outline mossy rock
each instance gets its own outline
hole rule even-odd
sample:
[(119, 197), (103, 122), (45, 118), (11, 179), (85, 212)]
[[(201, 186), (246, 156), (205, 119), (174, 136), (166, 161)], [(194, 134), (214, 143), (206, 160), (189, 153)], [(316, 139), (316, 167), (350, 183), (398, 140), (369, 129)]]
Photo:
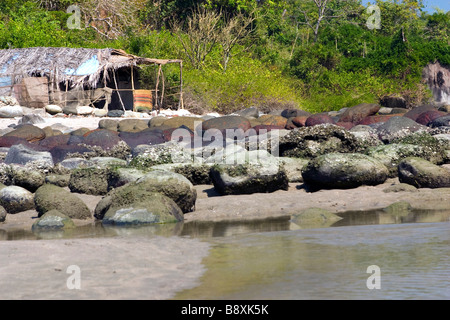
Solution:
[(79, 197), (60, 187), (50, 184), (45, 184), (39, 188), (34, 195), (34, 201), (39, 218), (45, 213), (51, 210), (55, 209), (72, 219), (86, 219), (91, 218), (91, 212), (87, 206)]
[(32, 231), (44, 231), (51, 230), (70, 229), (75, 228), (74, 222), (67, 216), (61, 213), (60, 211), (54, 209), (47, 212), (40, 217), (32, 226)]
[(119, 205), (115, 203), (109, 207), (102, 220), (102, 224), (125, 225), (123, 226), (134, 225), (170, 223), (183, 221), (184, 217), (182, 211), (173, 200), (159, 193), (148, 193), (145, 197), (145, 199), (136, 200), (135, 202)]
[(410, 203), (405, 201), (401, 201), (393, 203), (392, 204), (382, 210), (387, 213), (398, 216), (405, 216), (409, 214), (412, 209), (412, 207)]
[(383, 163), (389, 170), (389, 177), (394, 177), (398, 176), (398, 164), (404, 159), (410, 157), (419, 157), (435, 163), (441, 163), (443, 160), (443, 151), (436, 152), (431, 148), (426, 146), (420, 145), (401, 143), (393, 143), (391, 144), (368, 148), (366, 154), (371, 157), (376, 159)]
[(210, 169), (213, 164), (203, 163), (187, 163), (185, 164), (181, 163), (179, 164), (166, 164), (156, 165), (151, 167), (152, 170), (165, 170), (177, 173), (182, 175), (188, 179), (193, 185), (212, 184), (210, 176)]
[(49, 175), (45, 177), (45, 183), (47, 183), (55, 185), (61, 187), (67, 187), (69, 184), (70, 178), (70, 174), (55, 174), (53, 175)]
[(100, 168), (93, 167), (89, 168), (84, 168), (72, 170), (70, 177), (68, 186), (71, 192), (74, 192), (92, 195), (105, 195), (108, 191), (108, 175), (109, 169), (105, 168)]
[(10, 178), (11, 184), (22, 187), (30, 191), (30, 192), (34, 192), (41, 186), (45, 183), (45, 174), (42, 172), (25, 167), (11, 165), (10, 169)]
[(280, 138), (279, 145), (279, 155), (286, 157), (293, 157), (309, 159), (322, 155), (333, 152), (348, 153), (359, 152), (362, 148), (358, 139), (352, 134), (343, 128), (332, 124), (322, 124), (309, 127), (305, 127), (292, 130), (286, 135)]
[(323, 188), (328, 189), (340, 189), (353, 188), (364, 185), (377, 185), (383, 183), (388, 177), (388, 170), (384, 164), (373, 158), (362, 154), (354, 153), (332, 153), (323, 155), (309, 161), (302, 174), (305, 183), (312, 189), (319, 189)]
[(450, 171), (444, 168), (434, 164), (424, 159), (415, 157), (410, 157), (401, 161), (398, 167), (399, 177), (399, 182), (410, 184), (418, 188), (446, 188), (450, 187)]
[(293, 214), (291, 217), (291, 222), (301, 227), (306, 228), (323, 227), (327, 227), (338, 221), (342, 219), (342, 218), (335, 214), (327, 210), (320, 208), (316, 208), (308, 208), (297, 214)]
[(103, 199), (97, 204), (94, 215), (98, 219), (102, 219), (109, 207), (117, 207), (121, 208), (128, 205), (139, 202), (143, 202), (149, 196), (156, 192), (164, 195), (173, 200), (179, 206), (183, 213), (190, 212), (194, 210), (197, 193), (191, 182), (181, 175), (172, 172), (161, 170), (154, 170), (135, 181), (114, 189), (107, 193)]

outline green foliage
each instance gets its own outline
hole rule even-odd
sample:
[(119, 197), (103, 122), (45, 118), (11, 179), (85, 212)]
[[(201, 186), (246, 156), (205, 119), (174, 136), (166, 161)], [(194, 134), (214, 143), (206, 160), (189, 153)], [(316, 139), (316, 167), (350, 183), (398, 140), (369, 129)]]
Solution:
[[(295, 0), (268, 0), (264, 1), (242, 0), (177, 0), (145, 1), (145, 5), (139, 13), (140, 26), (129, 29), (125, 36), (113, 40), (107, 39), (92, 28), (78, 30), (68, 29), (66, 23), (69, 16), (64, 9), (77, 1), (71, 0), (48, 1), (4, 0), (0, 3), (0, 48), (11, 48), (40, 46), (105, 47), (119, 48), (136, 55), (154, 58), (183, 59), (183, 82), (185, 94), (185, 104), (188, 108), (228, 113), (246, 107), (254, 105), (266, 111), (274, 108), (299, 107), (314, 112), (334, 110), (364, 102), (378, 102), (383, 95), (396, 93), (405, 96), (411, 103), (420, 103), (431, 94), (421, 83), (422, 68), (429, 63), (438, 61), (450, 67), (450, 12), (423, 13), (423, 1), (412, 0), (394, 1), (375, 0), (381, 11), (381, 29), (369, 30), (365, 25), (369, 15), (359, 1), (330, 1), (326, 14), (339, 16), (346, 5), (345, 18), (328, 18), (321, 22), (316, 41), (313, 29), (304, 24), (304, 15), (300, 10), (311, 10), (315, 8), (314, 2)], [(177, 35), (172, 31), (173, 22), (183, 23), (198, 5), (231, 17), (240, 13), (247, 15), (256, 10), (257, 19), (252, 26), (254, 32), (233, 49), (227, 68), (223, 68), (223, 48), (216, 44), (202, 62), (202, 67), (197, 69), (189, 61)], [(168, 65), (163, 68), (167, 87), (176, 86), (180, 80), (180, 73), (177, 65)], [(141, 88), (154, 88), (155, 67), (146, 67), (141, 70)], [(311, 21), (316, 21), (317, 12), (307, 11)], [(177, 105), (177, 97), (165, 100), (169, 105)], [(130, 6), (136, 1), (144, 3), (140, 0), (130, 0)]]

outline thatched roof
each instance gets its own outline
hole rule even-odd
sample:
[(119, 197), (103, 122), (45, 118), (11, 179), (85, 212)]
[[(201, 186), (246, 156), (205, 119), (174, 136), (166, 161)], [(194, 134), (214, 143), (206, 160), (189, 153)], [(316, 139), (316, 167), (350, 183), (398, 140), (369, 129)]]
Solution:
[(129, 54), (122, 50), (112, 49), (62, 48), (46, 47), (37, 47), (33, 48), (10, 49), (0, 50), (0, 77), (11, 77), (12, 83), (19, 83), (23, 77), (36, 76), (46, 76), (59, 83), (64, 82), (69, 82), (72, 87), (85, 85), (95, 88), (103, 73), (106, 77), (108, 73), (103, 71), (116, 70), (123, 67), (127, 67), (136, 66), (144, 64), (153, 64), (162, 65), (175, 62), (181, 62), (181, 60), (173, 60), (153, 59), (140, 57)]

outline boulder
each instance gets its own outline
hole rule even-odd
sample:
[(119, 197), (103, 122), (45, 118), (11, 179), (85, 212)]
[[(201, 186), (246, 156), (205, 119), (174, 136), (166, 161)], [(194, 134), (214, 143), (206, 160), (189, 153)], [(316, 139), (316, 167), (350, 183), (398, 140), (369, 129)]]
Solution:
[(284, 117), (280, 115), (272, 115), (268, 114), (270, 115), (263, 115), (258, 118), (257, 121), (260, 125), (265, 125), (285, 127), (287, 123), (287, 118)]
[(445, 115), (446, 115), (446, 113), (436, 110), (430, 110), (422, 113), (416, 118), (416, 122), (418, 123), (426, 126), (431, 122), (436, 119)]
[(68, 187), (70, 179), (70, 174), (54, 174), (50, 175), (47, 175), (45, 178), (45, 183), (47, 183), (55, 185), (61, 187)]
[(162, 122), (162, 125), (171, 128), (178, 128), (183, 126), (187, 128), (192, 131), (195, 131), (196, 124), (203, 123), (204, 120), (198, 117), (181, 116), (179, 117), (174, 117), (166, 120)]
[(301, 117), (308, 117), (312, 114), (311, 113), (300, 109), (284, 109), (281, 113), (280, 115), (286, 118)]
[(98, 123), (98, 128), (101, 129), (106, 129), (112, 131), (117, 131), (118, 129), (118, 125), (120, 121), (121, 120), (107, 119), (101, 119)]
[(72, 219), (86, 219), (91, 218), (91, 212), (85, 203), (78, 197), (63, 188), (50, 184), (44, 184), (34, 193), (34, 201), (39, 217), (40, 217), (47, 212), (54, 209), (59, 211)]
[(41, 140), (45, 138), (45, 132), (40, 128), (36, 126), (29, 124), (18, 125), (13, 131), (5, 134), (4, 137), (8, 137), (11, 136), (24, 139), (31, 143), (40, 141)]
[(380, 107), (378, 104), (362, 103), (347, 109), (340, 117), (339, 120), (341, 122), (351, 122), (357, 124), (363, 119), (366, 117), (374, 115), (379, 111)]
[(108, 191), (108, 169), (105, 168), (90, 167), (86, 168), (75, 169), (71, 171), (70, 176), (69, 182), (68, 186), (71, 192), (93, 195), (105, 195)]
[(53, 115), (64, 112), (63, 111), (63, 110), (60, 106), (56, 105), (46, 105), (45, 108), (46, 112), (52, 115)]
[(291, 222), (303, 228), (311, 228), (324, 227), (328, 227), (334, 223), (342, 219), (342, 218), (335, 214), (327, 210), (320, 208), (313, 208), (315, 207), (306, 209), (299, 213), (291, 215)]
[(228, 115), (230, 116), (223, 116), (215, 118), (210, 119), (202, 122), (201, 126), (195, 128), (200, 135), (200, 131), (204, 132), (210, 129), (215, 129), (219, 130), (224, 133), (226, 129), (242, 129), (245, 133), (251, 126), (250, 122), (247, 118), (240, 116)]
[(439, 163), (443, 161), (443, 154), (440, 155), (431, 148), (424, 146), (412, 144), (402, 143), (391, 143), (393, 144), (377, 146), (368, 148), (366, 154), (369, 156), (378, 160), (382, 163), (388, 168), (390, 177), (396, 177), (398, 173), (397, 169), (400, 162), (404, 159), (408, 157), (419, 157), (425, 159), (434, 163)]
[(49, 150), (54, 147), (62, 145), (67, 145), (69, 141), (70, 137), (70, 135), (57, 135), (55, 136), (48, 136), (44, 139), (40, 141), (39, 140), (39, 145)]
[(45, 174), (41, 171), (36, 170), (33, 168), (25, 167), (17, 165), (10, 165), (10, 178), (11, 184), (22, 187), (26, 189), (31, 192), (34, 192), (41, 186), (45, 183)]
[(109, 170), (107, 174), (108, 191), (112, 189), (117, 188), (132, 182), (136, 181), (140, 178), (145, 175), (145, 172), (141, 170), (133, 168), (122, 168), (118, 168)]
[(378, 133), (380, 140), (386, 143), (389, 143), (395, 139), (403, 138), (415, 132), (423, 131), (427, 131), (428, 129), (427, 127), (417, 123), (409, 118), (405, 117), (400, 117), (396, 116), (391, 118), (383, 124), (377, 128)]
[(368, 116), (364, 118), (360, 121), (357, 123), (360, 125), (368, 125), (376, 123), (384, 123), (394, 116), (399, 116), (394, 114), (390, 114), (388, 115), (378, 115)]
[(145, 169), (150, 167), (154, 165), (170, 163), (193, 163), (193, 156), (189, 149), (184, 148), (183, 146), (177, 143), (171, 142), (166, 143), (157, 145), (139, 145), (132, 150), (132, 159), (129, 166), (135, 167), (139, 169)]
[(106, 116), (109, 117), (122, 117), (124, 115), (124, 111), (122, 110), (109, 110)]
[(0, 106), (0, 118), (9, 118), (22, 117), (24, 114), (22, 107), (17, 105), (10, 105), (6, 106)]
[(52, 167), (54, 164), (52, 156), (50, 152), (42, 151), (36, 151), (25, 146), (21, 144), (17, 145), (14, 145), (10, 147), (6, 157), (3, 163), (10, 164), (20, 164), (25, 165), (31, 162), (40, 163), (47, 166)]
[(310, 159), (326, 153), (335, 152), (347, 153), (359, 151), (360, 146), (358, 140), (355, 136), (343, 128), (332, 124), (323, 124), (310, 127), (305, 127), (290, 131), (287, 135), (283, 136), (279, 139), (279, 150), (278, 155), (286, 157), (293, 157)]
[(292, 123), (298, 127), (304, 127), (306, 124), (306, 120), (307, 120), (309, 116), (299, 116), (292, 118)]
[(417, 107), (416, 107), (408, 111), (407, 113), (403, 114), (403, 116), (412, 120), (416, 121), (417, 118), (421, 113), (432, 110), (438, 110), (432, 105), (422, 105)]
[(418, 188), (446, 188), (450, 187), (450, 171), (444, 168), (434, 164), (424, 159), (415, 157), (411, 157), (403, 160), (399, 163), (398, 170), (399, 182), (406, 183), (412, 185)]
[(119, 142), (124, 141), (118, 136), (117, 132), (105, 129), (98, 129), (87, 132), (83, 135), (84, 139), (83, 143), (89, 146), (95, 146), (99, 147), (104, 150), (108, 150), (111, 149), (119, 144)]
[(72, 158), (81, 157), (84, 155), (93, 153), (92, 152), (92, 150), (80, 145), (72, 144), (74, 145), (59, 145), (54, 147), (50, 149), (50, 153), (54, 163), (58, 163), (66, 159), (67, 158)]
[(212, 184), (210, 176), (210, 169), (213, 164), (205, 163), (200, 163), (195, 162), (191, 163), (184, 163), (168, 164), (164, 164), (156, 165), (151, 167), (152, 170), (165, 170), (177, 173), (182, 175), (188, 179), (193, 185)]
[(116, 201), (118, 199), (112, 199), (107, 211), (102, 218), (102, 224), (107, 225), (132, 226), (136, 225), (151, 224), (172, 223), (185, 220), (184, 219), (183, 213), (173, 200), (159, 193), (149, 193), (145, 195), (145, 199), (138, 199), (132, 202)]
[(119, 121), (119, 122), (117, 126), (117, 131), (122, 132), (139, 132), (148, 128), (148, 120), (134, 119), (126, 119)]
[(4, 207), (0, 206), (0, 223), (5, 221), (6, 219), (7, 212)]
[(124, 188), (128, 186), (132, 189), (138, 188), (143, 192), (158, 192), (165, 195), (175, 201), (182, 211), (184, 213), (190, 212), (194, 210), (197, 197), (197, 193), (191, 182), (181, 174), (176, 173), (163, 170), (152, 170), (142, 177), (135, 181), (124, 186)]
[(29, 210), (34, 208), (33, 194), (29, 191), (24, 188), (17, 186), (8, 186), (0, 189), (0, 204), (8, 213), (13, 214), (24, 211)]
[(32, 231), (42, 231), (53, 230), (70, 229), (75, 228), (75, 224), (69, 217), (57, 210), (53, 209), (53, 210), (48, 211), (39, 218), (32, 226)]
[(450, 127), (450, 115), (446, 115), (444, 116), (443, 116), (436, 118), (429, 123), (428, 125), (432, 128), (446, 127)]
[(284, 169), (280, 164), (277, 158), (272, 156), (265, 151), (256, 150), (250, 151), (243, 150), (232, 156), (236, 162), (232, 164), (228, 164), (228, 160), (225, 164), (216, 164), (211, 167), (210, 176), (216, 191), (223, 195), (238, 194), (245, 194), (273, 192), (277, 190), (288, 190), (288, 178)]
[(235, 113), (240, 116), (242, 116), (248, 118), (258, 118), (259, 116), (259, 112), (258, 108), (254, 107), (248, 107), (250, 108), (243, 109), (236, 112)]
[(407, 103), (405, 98), (401, 96), (395, 95), (388, 95), (381, 98), (380, 101), (381, 106), (389, 108), (407, 108)]
[(289, 182), (292, 183), (303, 182), (302, 171), (303, 167), (307, 164), (309, 160), (307, 159), (296, 158), (284, 157), (279, 157), (280, 164), (282, 165), (286, 173)]
[(377, 185), (383, 183), (388, 177), (388, 170), (384, 164), (377, 160), (366, 155), (355, 153), (330, 153), (315, 158), (309, 161), (302, 174), (305, 183), (313, 189), (341, 189), (353, 188), (364, 185)]
[(29, 144), (27, 140), (26, 139), (13, 136), (1, 136), (0, 139), (0, 147), (8, 147), (8, 148), (14, 145), (18, 145), (20, 144), (27, 145)]
[(119, 136), (122, 140), (126, 142), (129, 147), (133, 149), (139, 145), (155, 145), (164, 143), (165, 139), (163, 131), (159, 130), (145, 130), (138, 133), (124, 132), (120, 132)]
[(40, 116), (41, 115), (35, 114), (27, 114), (23, 116), (22, 117), (18, 122), (19, 126), (21, 124), (34, 124), (45, 123), (45, 119)]
[(320, 114), (314, 114), (308, 117), (305, 123), (306, 128), (307, 127), (310, 127), (322, 124), (334, 124), (335, 122), (332, 117), (327, 114), (323, 113), (318, 113)]

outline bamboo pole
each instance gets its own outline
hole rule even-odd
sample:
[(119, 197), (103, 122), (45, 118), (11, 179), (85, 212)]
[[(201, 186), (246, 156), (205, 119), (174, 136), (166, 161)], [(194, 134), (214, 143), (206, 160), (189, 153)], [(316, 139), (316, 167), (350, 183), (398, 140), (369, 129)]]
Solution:
[(161, 70), (161, 65), (159, 65), (158, 70), (157, 78), (156, 81), (155, 96), (155, 100), (157, 112), (159, 115), (160, 109), (158, 105), (158, 89), (160, 76)]
[(181, 60), (180, 65), (180, 95), (179, 108), (184, 109), (183, 92), (183, 65)]
[(115, 70), (113, 70), (113, 75), (114, 81), (116, 88), (117, 93), (122, 106), (124, 113), (126, 110), (123, 102), (119, 91), (118, 90), (118, 86), (115, 74)]
[(136, 111), (135, 107), (134, 98), (135, 91), (134, 82), (134, 74), (133, 65), (131, 65), (131, 78), (132, 88), (133, 104), (133, 111)]
[(165, 79), (163, 71), (161, 70), (162, 86), (162, 91), (160, 99), (160, 107), (163, 106), (163, 102), (165, 91)]

